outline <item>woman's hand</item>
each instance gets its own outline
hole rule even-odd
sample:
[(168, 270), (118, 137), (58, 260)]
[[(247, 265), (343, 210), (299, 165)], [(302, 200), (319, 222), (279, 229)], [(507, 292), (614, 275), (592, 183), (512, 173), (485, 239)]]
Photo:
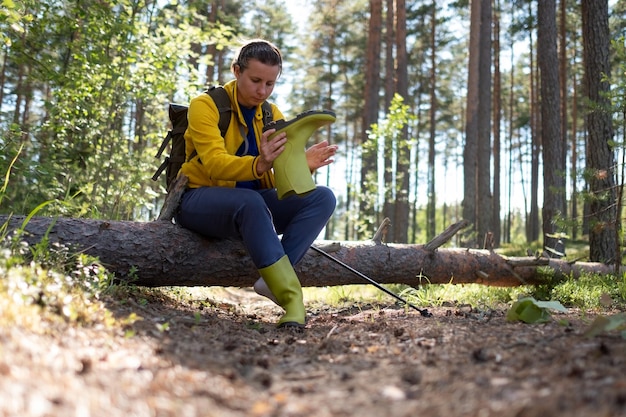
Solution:
[(315, 171), (317, 169), (330, 164), (334, 161), (333, 156), (336, 154), (338, 147), (337, 145), (329, 145), (328, 140), (323, 141), (313, 145), (306, 150), (306, 157), (309, 168), (311, 172)]
[(287, 140), (285, 132), (281, 132), (272, 139), (268, 139), (268, 137), (275, 133), (276, 129), (270, 129), (263, 133), (260, 141), (259, 158), (257, 165), (257, 172), (259, 176), (268, 171), (272, 168), (274, 160), (285, 150), (285, 144)]

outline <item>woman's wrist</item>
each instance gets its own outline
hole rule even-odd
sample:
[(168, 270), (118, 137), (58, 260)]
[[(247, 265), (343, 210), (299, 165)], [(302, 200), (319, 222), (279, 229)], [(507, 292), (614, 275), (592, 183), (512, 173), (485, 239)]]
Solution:
[(261, 176), (266, 172), (270, 170), (272, 165), (260, 156), (256, 156), (256, 171), (259, 177), (260, 176)]

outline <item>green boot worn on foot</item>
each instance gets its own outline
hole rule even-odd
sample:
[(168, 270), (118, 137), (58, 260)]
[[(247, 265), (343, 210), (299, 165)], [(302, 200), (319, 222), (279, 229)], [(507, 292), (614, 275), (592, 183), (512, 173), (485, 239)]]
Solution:
[(291, 264), (287, 255), (285, 255), (273, 264), (265, 268), (259, 269), (261, 276), (275, 297), (279, 305), (285, 310), (285, 314), (281, 318), (278, 323), (278, 327), (304, 327), (306, 314), (303, 302), (303, 296), (300, 282)]
[(336, 119), (335, 113), (327, 110), (312, 110), (298, 114), (294, 119), (287, 121), (282, 119), (273, 121), (264, 126), (263, 131), (276, 128), (276, 132), (271, 135), (270, 139), (282, 132), (287, 132), (287, 140), (284, 151), (275, 159), (273, 165), (278, 195), (278, 200), (294, 194), (302, 195), (314, 190), (316, 187), (306, 160), (305, 149), (307, 141), (316, 130), (323, 126), (333, 123)]

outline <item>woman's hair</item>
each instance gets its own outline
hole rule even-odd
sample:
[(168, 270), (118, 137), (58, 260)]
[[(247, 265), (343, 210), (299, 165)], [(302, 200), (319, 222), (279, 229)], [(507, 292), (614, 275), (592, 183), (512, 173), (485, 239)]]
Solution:
[(240, 70), (242, 71), (248, 68), (250, 59), (255, 59), (266, 65), (275, 66), (279, 66), (280, 70), (279, 75), (282, 71), (282, 58), (281, 53), (277, 46), (268, 41), (260, 39), (254, 39), (245, 43), (239, 50), (230, 67), (234, 70), (235, 66), (239, 66)]

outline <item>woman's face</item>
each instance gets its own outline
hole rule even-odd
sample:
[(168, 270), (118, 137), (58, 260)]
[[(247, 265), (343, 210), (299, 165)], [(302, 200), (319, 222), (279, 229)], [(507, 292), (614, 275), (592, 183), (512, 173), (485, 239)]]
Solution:
[(280, 73), (280, 67), (277, 65), (266, 65), (255, 59), (249, 59), (247, 68), (243, 70), (237, 64), (234, 68), (234, 74), (237, 80), (238, 101), (240, 105), (250, 108), (255, 107), (265, 101), (272, 93), (277, 79)]

